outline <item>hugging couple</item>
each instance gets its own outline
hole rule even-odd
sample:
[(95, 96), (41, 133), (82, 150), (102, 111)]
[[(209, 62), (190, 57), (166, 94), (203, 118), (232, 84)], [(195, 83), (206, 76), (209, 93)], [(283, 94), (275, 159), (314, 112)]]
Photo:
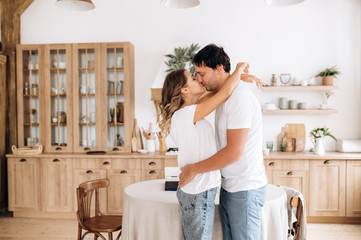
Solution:
[[(183, 237), (187, 240), (208, 240), (212, 239), (216, 190), (221, 185), (219, 210), (221, 217), (223, 236), (223, 240), (250, 239), (259, 240), (261, 229), (261, 209), (265, 201), (267, 180), (263, 163), (262, 146), (262, 115), (260, 106), (254, 94), (240, 80), (247, 82), (256, 82), (258, 88), (264, 83), (249, 73), (249, 63), (242, 62), (238, 63), (234, 72), (230, 75), (230, 59), (222, 48), (210, 43), (195, 55), (193, 60), (197, 74), (197, 78), (184, 69), (176, 70), (168, 74), (165, 80), (162, 91), (161, 113), (162, 119), (159, 124), (162, 129), (167, 131), (179, 148), (178, 155), (178, 165), (181, 170), (177, 195), (182, 215), (181, 220)], [(212, 125), (204, 118), (209, 114), (215, 110), (215, 132)], [(205, 90), (210, 91), (207, 95), (200, 99)]]

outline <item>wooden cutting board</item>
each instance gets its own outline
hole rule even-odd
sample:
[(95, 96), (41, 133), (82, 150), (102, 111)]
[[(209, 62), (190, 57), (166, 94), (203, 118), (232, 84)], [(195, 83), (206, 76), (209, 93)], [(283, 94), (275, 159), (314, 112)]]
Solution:
[(302, 142), (302, 147), (300, 144), (297, 150), (300, 151), (304, 151), (305, 147), (306, 134), (305, 131), (305, 125), (303, 124), (286, 124), (285, 130), (286, 134), (287, 142), (287, 151), (296, 151), (297, 145), (296, 147), (296, 143), (300, 141)]
[[(288, 144), (287, 145), (286, 151), (304, 151), (305, 147), (306, 140), (305, 125), (303, 124), (287, 124), (283, 127), (281, 132), (278, 136), (277, 141), (277, 148), (279, 152), (280, 150), (280, 143), (284, 141)], [(299, 143), (299, 145), (296, 144)]]

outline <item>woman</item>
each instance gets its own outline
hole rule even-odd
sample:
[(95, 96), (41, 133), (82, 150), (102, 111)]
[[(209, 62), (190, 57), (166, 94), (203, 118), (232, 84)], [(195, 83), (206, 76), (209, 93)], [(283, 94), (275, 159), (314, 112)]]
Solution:
[[(216, 145), (214, 132), (210, 123), (204, 118), (214, 110), (228, 98), (237, 86), (242, 72), (248, 73), (248, 63), (238, 63), (236, 69), (223, 86), (218, 92), (212, 92), (208, 94), (199, 101), (200, 96), (206, 91), (191, 73), (183, 69), (177, 70), (168, 74), (165, 80), (162, 91), (162, 101), (160, 105), (162, 118), (159, 124), (161, 129), (169, 134), (170, 133), (173, 140), (179, 147), (178, 156), (178, 166), (181, 168), (186, 165), (200, 161), (209, 157), (216, 153)], [(212, 235), (214, 214), (214, 202), (216, 193), (216, 189), (221, 183), (221, 176), (219, 170), (196, 175), (192, 181), (182, 188), (177, 190), (177, 196), (180, 206), (182, 214), (181, 220), (182, 226), (182, 231), (184, 239), (211, 239)], [(244, 80), (251, 82), (258, 81), (257, 85), (263, 83), (251, 75), (242, 75)]]

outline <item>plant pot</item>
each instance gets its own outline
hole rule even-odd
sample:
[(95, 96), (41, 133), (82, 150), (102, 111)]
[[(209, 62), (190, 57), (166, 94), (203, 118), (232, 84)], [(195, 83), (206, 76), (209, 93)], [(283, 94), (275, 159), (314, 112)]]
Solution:
[(325, 151), (323, 143), (322, 138), (317, 138), (316, 137), (315, 142), (314, 154), (319, 155), (324, 155), (325, 153)]
[(331, 76), (324, 76), (322, 80), (323, 80), (323, 85), (330, 86), (334, 85), (333, 84), (333, 78), (335, 77)]

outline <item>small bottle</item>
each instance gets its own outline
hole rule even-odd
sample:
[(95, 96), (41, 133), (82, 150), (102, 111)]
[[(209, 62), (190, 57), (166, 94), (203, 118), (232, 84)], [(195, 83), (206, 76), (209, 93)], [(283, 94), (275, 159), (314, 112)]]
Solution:
[(277, 86), (277, 81), (276, 74), (272, 74), (271, 82), (271, 86)]
[(124, 141), (122, 137), (120, 137), (120, 134), (117, 134), (117, 146), (123, 146), (124, 145)]
[(24, 88), (24, 95), (29, 95), (29, 84), (26, 80)]

